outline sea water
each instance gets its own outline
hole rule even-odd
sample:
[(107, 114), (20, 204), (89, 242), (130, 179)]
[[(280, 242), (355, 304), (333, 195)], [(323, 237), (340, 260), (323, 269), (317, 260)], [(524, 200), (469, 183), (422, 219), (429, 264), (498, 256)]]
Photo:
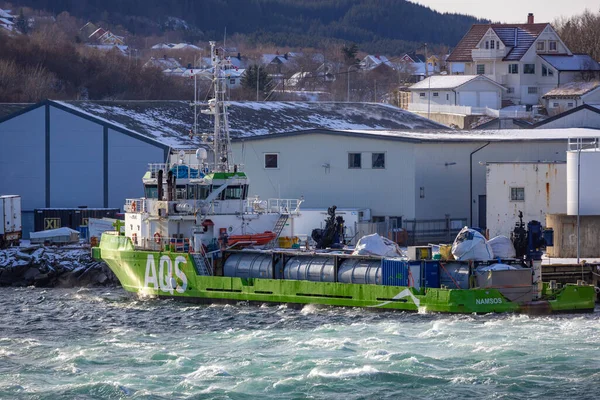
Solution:
[(126, 294), (121, 288), (101, 289), (64, 289), (0, 288), (0, 399), (20, 399), (304, 399), (439, 399), (458, 398), (499, 399), (549, 398), (558, 399), (597, 399), (600, 381), (600, 313), (543, 317), (519, 315), (461, 315), (419, 314), (308, 306), (298, 310), (279, 305), (193, 305), (170, 300), (142, 299)]

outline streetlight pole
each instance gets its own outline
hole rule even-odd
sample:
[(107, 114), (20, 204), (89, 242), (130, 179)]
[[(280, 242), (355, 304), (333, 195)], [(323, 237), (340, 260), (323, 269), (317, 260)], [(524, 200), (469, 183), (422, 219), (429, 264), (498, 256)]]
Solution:
[(351, 101), (350, 100), (350, 75), (349, 75), (351, 67), (358, 67), (357, 63), (352, 65), (350, 65), (347, 70), (347, 102)]

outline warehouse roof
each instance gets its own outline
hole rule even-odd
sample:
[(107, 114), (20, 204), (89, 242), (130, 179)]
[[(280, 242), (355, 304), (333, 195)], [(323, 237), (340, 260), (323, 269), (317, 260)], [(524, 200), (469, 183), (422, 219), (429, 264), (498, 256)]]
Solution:
[(1, 119), (19, 111), (28, 107), (32, 105), (31, 103), (0, 103), (0, 119)]
[[(376, 129), (399, 130), (428, 129), (449, 129), (444, 126), (428, 119), (390, 105), (374, 103), (318, 102), (229, 102), (230, 133), (233, 138), (321, 128), (343, 130), (367, 130)], [(199, 138), (189, 136), (193, 129), (194, 115), (189, 102), (183, 101), (52, 101), (48, 103), (64, 110), (73, 111), (85, 117), (105, 123), (140, 134), (175, 148), (199, 146)], [(214, 130), (212, 116), (198, 113), (198, 133), (210, 133)]]
[(290, 136), (313, 134), (327, 134), (354, 137), (359, 137), (388, 140), (397, 140), (417, 143), (432, 142), (489, 142), (538, 141), (565, 141), (571, 138), (600, 138), (600, 130), (589, 128), (569, 128), (567, 129), (552, 129), (534, 130), (526, 129), (474, 130), (469, 131), (459, 130), (418, 131), (386, 130), (336, 130), (318, 129), (242, 138), (236, 140), (241, 141), (248, 141)]

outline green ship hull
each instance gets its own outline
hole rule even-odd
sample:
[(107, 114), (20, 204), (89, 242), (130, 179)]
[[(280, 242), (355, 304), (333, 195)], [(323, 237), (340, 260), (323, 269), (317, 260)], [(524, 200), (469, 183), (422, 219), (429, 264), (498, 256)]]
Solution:
[(117, 277), (125, 290), (143, 295), (178, 298), (183, 300), (205, 302), (253, 302), (264, 303), (313, 304), (348, 307), (363, 307), (372, 309), (450, 313), (478, 313), (521, 312), (526, 313), (589, 312), (594, 310), (595, 291), (593, 286), (566, 285), (552, 293), (545, 287), (543, 300), (524, 303), (511, 302), (496, 289), (441, 289), (437, 288), (417, 289), (408, 287), (279, 279), (244, 278), (200, 275), (193, 260), (187, 253), (164, 251), (135, 250), (130, 238), (104, 233), (99, 246), (92, 249), (93, 257), (105, 261)]

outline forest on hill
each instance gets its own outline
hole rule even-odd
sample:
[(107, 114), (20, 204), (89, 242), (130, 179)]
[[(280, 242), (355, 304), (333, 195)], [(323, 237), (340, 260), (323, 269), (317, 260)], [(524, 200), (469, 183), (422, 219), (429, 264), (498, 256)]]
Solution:
[(56, 15), (64, 11), (76, 17), (101, 22), (102, 26), (121, 27), (131, 34), (141, 36), (161, 36), (167, 30), (182, 31), (184, 41), (193, 42), (222, 39), (226, 31), (228, 36), (242, 35), (250, 44), (269, 44), (277, 46), (321, 48), (332, 42), (348, 42), (357, 43), (360, 49), (367, 52), (397, 55), (416, 48), (424, 43), (441, 46), (455, 46), (473, 23), (486, 22), (467, 15), (440, 13), (409, 1), (393, 0), (165, 0), (12, 0), (12, 4), (48, 11)]

